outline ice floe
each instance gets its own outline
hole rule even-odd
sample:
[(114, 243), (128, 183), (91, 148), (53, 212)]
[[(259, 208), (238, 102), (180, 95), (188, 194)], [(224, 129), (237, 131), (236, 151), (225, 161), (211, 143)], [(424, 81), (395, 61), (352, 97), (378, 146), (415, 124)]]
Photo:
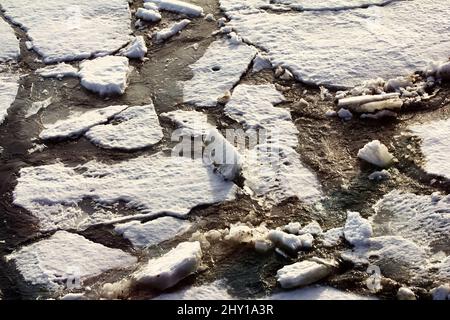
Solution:
[(0, 126), (6, 118), (8, 113), (8, 110), (14, 102), (19, 88), (18, 79), (16, 75), (2, 73), (0, 76)]
[[(168, 157), (160, 153), (150, 156), (144, 156), (110, 165), (96, 161), (92, 161), (76, 167), (70, 167), (60, 163), (41, 166), (22, 168), (14, 192), (14, 204), (22, 207), (28, 210), (39, 219), (41, 230), (47, 230), (58, 228), (82, 228), (99, 223), (117, 223), (134, 218), (154, 217), (162, 213), (170, 213), (180, 216), (186, 216), (193, 207), (204, 204), (211, 204), (234, 199), (238, 188), (233, 183), (225, 181), (220, 175), (214, 173), (212, 168), (204, 164), (202, 159), (190, 159), (182, 157)], [(129, 208), (139, 210), (133, 215), (123, 215), (100, 211), (96, 212), (92, 215), (84, 213), (77, 205), (84, 199), (91, 199), (99, 204), (112, 205), (121, 201)]]
[(20, 55), (19, 41), (15, 34), (14, 30), (12, 28), (7, 22), (0, 18), (0, 37), (2, 41), (0, 48), (0, 62), (11, 61), (17, 60)]
[(134, 247), (141, 248), (156, 245), (164, 241), (171, 239), (188, 231), (192, 224), (188, 221), (171, 217), (162, 217), (143, 223), (139, 221), (133, 221), (116, 225), (114, 230), (132, 243)]
[(162, 17), (158, 10), (143, 8), (138, 8), (138, 9), (136, 12), (136, 17), (145, 21), (152, 22), (156, 22), (160, 21)]
[(369, 221), (361, 217), (358, 212), (350, 212), (350, 210), (347, 214), (347, 219), (343, 231), (345, 239), (352, 245), (358, 245), (366, 243), (371, 236), (373, 232), (372, 227)]
[(144, 59), (145, 56), (148, 50), (143, 36), (137, 36), (128, 46), (120, 51), (120, 55), (121, 54), (131, 59)]
[(203, 15), (203, 8), (194, 4), (183, 1), (175, 0), (145, 0), (146, 3), (151, 3), (156, 4), (159, 9), (187, 15), (196, 17)]
[(120, 95), (124, 93), (127, 86), (128, 76), (130, 72), (128, 59), (126, 57), (114, 56), (107, 56), (85, 61), (80, 64), (80, 69), (79, 74), (81, 81), (81, 85), (87, 89), (102, 95), (113, 95), (117, 94)]
[[(448, 59), (449, 33), (445, 24), (436, 24), (435, 21), (445, 21), (450, 12), (450, 8), (446, 0), (430, 1), (399, 1), (383, 7), (373, 6), (362, 9), (335, 11), (315, 11), (279, 13), (270, 13), (260, 9), (261, 1), (239, 1), (220, 0), (221, 6), (231, 20), (229, 24), (245, 41), (265, 50), (272, 64), (287, 67), (299, 80), (309, 83), (347, 87), (351, 87), (377, 76), (388, 79), (425, 69), (430, 61), (444, 61)], [(408, 36), (398, 37), (399, 33)], [(334, 35), (330, 38), (330, 29)]]
[(267, 297), (267, 299), (272, 300), (364, 300), (375, 299), (371, 297), (367, 297), (359, 295), (353, 293), (340, 290), (327, 286), (312, 286), (288, 291), (275, 293)]
[(108, 149), (135, 150), (145, 148), (157, 144), (163, 137), (163, 133), (155, 110), (153, 104), (130, 107), (112, 116), (112, 123), (104, 124), (100, 124), (92, 127), (85, 133), (85, 137), (97, 146)]
[(155, 34), (155, 40), (157, 43), (161, 43), (174, 36), (179, 33), (191, 23), (191, 20), (187, 19), (183, 19), (183, 20), (174, 23), (168, 27), (160, 30)]
[(39, 2), (32, 0), (4, 0), (1, 4), (6, 18), (23, 28), (32, 42), (33, 49), (44, 58), (45, 63), (85, 59), (95, 55), (110, 54), (118, 50), (130, 41), (131, 27), (131, 16), (127, 0), (101, 0), (93, 2), (89, 0), (70, 0), (62, 2), (58, 0)]
[(390, 165), (394, 161), (394, 157), (389, 151), (385, 145), (378, 140), (374, 140), (366, 144), (363, 148), (358, 151), (358, 158), (367, 161), (367, 162), (379, 167), (384, 168)]
[(60, 79), (64, 77), (78, 77), (78, 69), (66, 63), (57, 63), (59, 64), (51, 65), (47, 66), (36, 70), (36, 74), (37, 74), (45, 78), (56, 78)]
[(200, 107), (214, 107), (240, 79), (247, 69), (256, 54), (256, 49), (241, 42), (236, 42), (229, 39), (220, 39), (211, 44), (203, 56), (197, 62), (190, 66), (193, 73), (193, 78), (182, 83), (184, 102), (193, 104)]
[(42, 110), (47, 108), (52, 102), (52, 97), (50, 97), (42, 101), (33, 102), (31, 106), (27, 111), (25, 115), (25, 118), (28, 118), (36, 114)]
[(56, 290), (63, 289), (74, 282), (81, 282), (110, 270), (130, 267), (137, 262), (136, 258), (118, 249), (112, 249), (93, 242), (79, 235), (63, 231), (58, 231), (49, 238), (26, 246), (10, 254), (7, 259), (14, 262), (17, 268), (25, 280), (31, 284), (45, 287), (50, 290)]
[(168, 293), (162, 294), (153, 300), (195, 300), (199, 301), (218, 300), (232, 300), (237, 299), (228, 292), (228, 289), (221, 279), (212, 283), (199, 286), (192, 286), (172, 293)]
[(398, 290), (397, 295), (397, 299), (400, 300), (417, 300), (417, 299), (413, 291), (409, 288), (405, 287), (402, 287)]
[(449, 159), (450, 149), (450, 141), (449, 137), (450, 131), (450, 120), (441, 120), (439, 121), (435, 121), (423, 124), (415, 125), (410, 128), (413, 134), (421, 138), (421, 148), (422, 152), (425, 157), (425, 161), (424, 170), (429, 174), (441, 176), (447, 179), (450, 179), (450, 163)]
[(168, 119), (175, 123), (175, 124), (180, 130), (179, 134), (193, 137), (197, 137), (207, 135), (210, 131), (216, 127), (209, 123), (208, 122), (208, 115), (202, 112), (196, 111), (175, 110), (167, 113), (162, 113), (160, 116)]
[(333, 269), (333, 263), (331, 262), (323, 261), (323, 264), (319, 259), (315, 259), (318, 261), (307, 260), (288, 265), (277, 271), (277, 280), (283, 288), (293, 288), (301, 286), (305, 286), (316, 282), (330, 275)]

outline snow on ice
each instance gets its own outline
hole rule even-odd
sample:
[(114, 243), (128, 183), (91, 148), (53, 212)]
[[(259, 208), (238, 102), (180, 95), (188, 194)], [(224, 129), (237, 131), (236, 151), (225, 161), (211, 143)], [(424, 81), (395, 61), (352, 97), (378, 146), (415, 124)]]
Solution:
[(165, 293), (153, 299), (156, 300), (195, 300), (199, 301), (218, 300), (232, 300), (236, 298), (229, 294), (226, 286), (221, 279), (212, 283), (199, 286), (192, 286), (178, 291), (173, 293)]
[(144, 8), (138, 8), (138, 9), (136, 12), (136, 17), (145, 21), (152, 22), (157, 22), (161, 20), (162, 18), (161, 14), (156, 10)]
[(130, 72), (128, 59), (126, 57), (114, 56), (107, 56), (85, 61), (80, 64), (80, 69), (79, 74), (81, 81), (81, 85), (87, 89), (102, 95), (113, 95), (117, 94), (120, 95), (124, 93), (127, 86), (128, 76)]
[(363, 148), (359, 150), (358, 154), (358, 158), (367, 161), (367, 162), (379, 167), (384, 168), (390, 165), (394, 161), (394, 157), (388, 150), (386, 146), (377, 140), (374, 140), (366, 144)]
[(37, 74), (45, 78), (56, 78), (60, 79), (64, 77), (77, 77), (79, 76), (78, 71), (78, 69), (68, 64), (64, 63), (57, 63), (59, 64), (51, 65), (47, 66), (36, 70), (36, 74)]
[(199, 6), (187, 2), (176, 0), (145, 0), (146, 3), (151, 3), (156, 4), (159, 9), (183, 14), (190, 16), (198, 17), (203, 15), (203, 8)]
[(182, 83), (183, 89), (184, 102), (194, 104), (200, 107), (212, 107), (216, 106), (219, 100), (226, 96), (228, 91), (239, 81), (242, 74), (246, 72), (248, 67), (256, 54), (256, 49), (241, 42), (236, 42), (230, 39), (220, 39), (211, 44), (203, 56), (197, 62), (190, 66), (194, 75), (192, 79)]
[[(225, 181), (220, 175), (214, 173), (212, 167), (205, 165), (201, 159), (194, 160), (182, 157), (167, 157), (159, 153), (151, 156), (144, 156), (110, 165), (96, 161), (92, 161), (76, 167), (70, 167), (60, 163), (41, 166), (22, 168), (14, 192), (14, 204), (22, 207), (28, 210), (39, 219), (41, 230), (50, 230), (56, 228), (82, 228), (99, 223), (117, 223), (134, 218), (147, 218), (156, 216), (162, 213), (169, 213), (180, 216), (186, 216), (193, 207), (203, 204), (211, 204), (234, 199), (238, 188), (233, 183)], [(91, 216), (83, 212), (77, 205), (84, 199), (91, 199), (99, 204), (110, 205), (123, 201), (130, 209), (138, 210), (136, 214), (124, 216), (100, 211)]]
[(429, 174), (441, 176), (447, 179), (450, 179), (450, 163), (449, 159), (450, 151), (450, 141), (449, 137), (450, 133), (450, 120), (442, 120), (413, 126), (409, 129), (421, 139), (421, 148), (422, 152), (425, 157), (425, 161), (424, 170)]
[(6, 118), (8, 113), (8, 110), (11, 106), (15, 100), (19, 87), (18, 80), (15, 75), (2, 73), (0, 76), (0, 126)]
[(0, 18), (0, 37), (2, 40), (0, 48), (0, 62), (12, 61), (16, 60), (20, 56), (20, 52), (19, 41), (15, 34), (15, 33), (11, 26), (7, 22)]
[(96, 145), (103, 148), (110, 149), (118, 149), (130, 151), (145, 148), (157, 144), (163, 137), (163, 133), (153, 104), (130, 107), (112, 116), (113, 123), (105, 124), (101, 124), (91, 127), (85, 134), (86, 138)]
[(83, 281), (103, 273), (110, 270), (130, 267), (137, 262), (136, 258), (118, 249), (112, 249), (93, 242), (79, 235), (63, 231), (58, 231), (49, 238), (26, 246), (18, 250), (7, 256), (7, 260), (14, 262), (17, 268), (25, 280), (31, 284), (45, 287), (51, 290), (64, 289), (63, 285), (74, 279), (78, 279)]
[(339, 290), (328, 286), (312, 286), (293, 290), (275, 293), (267, 297), (267, 299), (272, 300), (368, 300), (374, 298), (367, 297), (344, 291)]
[(130, 41), (131, 27), (131, 16), (127, 0), (99, 0), (94, 2), (90, 0), (69, 0), (65, 1), (55, 0), (40, 1), (30, 0), (2, 0), (1, 4), (6, 18), (23, 28), (32, 42), (33, 49), (44, 58), (44, 62), (49, 63), (74, 60), (80, 60), (99, 55), (110, 54), (120, 49)]
[(134, 39), (128, 46), (120, 51), (120, 55), (121, 54), (131, 59), (144, 59), (145, 56), (148, 50), (143, 36), (138, 36), (134, 38)]
[[(229, 24), (245, 41), (265, 50), (272, 64), (287, 67), (298, 79), (307, 83), (329, 85), (341, 87), (351, 87), (376, 76), (389, 79), (402, 75), (408, 75), (419, 70), (424, 70), (430, 61), (444, 61), (448, 59), (448, 50), (450, 39), (446, 24), (435, 21), (447, 21), (450, 11), (447, 0), (427, 1), (414, 0), (394, 2), (387, 6), (373, 6), (362, 9), (335, 11), (318, 11), (270, 13), (258, 8), (265, 1), (220, 0), (221, 6), (231, 20)], [(406, 35), (398, 38), (399, 34)]]
[(181, 31), (191, 23), (191, 20), (187, 19), (183, 19), (183, 20), (174, 23), (170, 26), (166, 28), (159, 30), (155, 35), (155, 40), (157, 43), (161, 43), (181, 32)]
[(175, 110), (170, 112), (160, 114), (161, 117), (166, 118), (174, 122), (178, 129), (180, 129), (180, 135), (195, 137), (203, 136), (208, 134), (211, 130), (216, 128), (213, 125), (208, 123), (208, 115), (202, 112), (196, 111)]
[(141, 248), (152, 246), (173, 238), (188, 231), (192, 224), (188, 221), (171, 217), (162, 217), (142, 224), (140, 221), (133, 221), (121, 224), (115, 225), (115, 232), (121, 235), (132, 243), (134, 247)]
[(362, 218), (358, 212), (350, 212), (350, 210), (347, 214), (347, 218), (345, 226), (343, 230), (344, 236), (347, 241), (354, 246), (366, 243), (373, 233), (371, 223), (367, 220)]

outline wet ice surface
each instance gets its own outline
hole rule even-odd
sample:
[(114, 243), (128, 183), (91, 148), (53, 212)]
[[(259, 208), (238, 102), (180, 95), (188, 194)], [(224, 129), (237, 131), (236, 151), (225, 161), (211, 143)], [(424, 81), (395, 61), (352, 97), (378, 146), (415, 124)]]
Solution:
[[(106, 298), (209, 299), (338, 299), (395, 298), (399, 287), (410, 287), (418, 298), (430, 298), (434, 289), (450, 280), (447, 145), (448, 93), (448, 5), (443, 1), (384, 1), (220, 0), (223, 11), (218, 11), (218, 2), (209, 0), (175, 1), (147, 1), (144, 6), (162, 18), (136, 22), (143, 2), (109, 1), (45, 2), (0, 0), (6, 19), (0, 29), (8, 56), (19, 50), (12, 31), (21, 39), (22, 55), (17, 63), (0, 65), (0, 111), (6, 116), (0, 129), (0, 253), (11, 258), (8, 263), (0, 259), (0, 288), (5, 297), (84, 299)], [(236, 129), (244, 135), (254, 131), (267, 133), (245, 148), (228, 148), (242, 161), (238, 164), (203, 163), (199, 152), (178, 157), (171, 155), (182, 137), (188, 145), (201, 140), (202, 151), (209, 146), (203, 139), (213, 136), (224, 142), (225, 129)], [(333, 115), (340, 109), (333, 100), (347, 101), (372, 100), (376, 103), (345, 106), (354, 114), (347, 122)], [(359, 85), (362, 80), (375, 79), (344, 93), (295, 81), (291, 73), (304, 82), (337, 86)], [(380, 267), (382, 288), (375, 291), (365, 284), (371, 277), (367, 267)], [(186, 20), (192, 21), (180, 32), (169, 32), (159, 44), (154, 34)], [(360, 118), (358, 113), (387, 108), (384, 114), (396, 112), (395, 118), (381, 118), (372, 112)], [(82, 286), (69, 295), (68, 279), (81, 276)], [(67, 28), (69, 21), (70, 38), (48, 30)], [(377, 102), (380, 93), (391, 93), (393, 98)], [(436, 61), (425, 74), (412, 72), (423, 70), (429, 61)], [(77, 254), (68, 256), (66, 246), (77, 247)], [(370, 179), (381, 172), (377, 165), (385, 167), (382, 179)], [(37, 14), (25, 15), (23, 7), (31, 7)], [(44, 65), (59, 60), (68, 64)], [(7, 26), (12, 20), (23, 26)]]

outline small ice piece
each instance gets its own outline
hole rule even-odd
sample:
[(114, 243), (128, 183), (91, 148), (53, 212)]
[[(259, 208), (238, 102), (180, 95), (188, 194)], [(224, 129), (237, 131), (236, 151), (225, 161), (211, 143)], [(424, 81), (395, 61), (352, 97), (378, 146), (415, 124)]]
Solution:
[(329, 117), (332, 118), (330, 117), (334, 117), (338, 116), (338, 113), (334, 110), (327, 110), (325, 114), (325, 116)]
[(386, 82), (384, 86), (384, 90), (387, 92), (399, 91), (401, 87), (402, 88), (405, 88), (413, 85), (412, 81), (410, 77), (398, 77), (396, 78), (390, 79)]
[(0, 62), (12, 61), (16, 60), (20, 55), (20, 50), (19, 41), (14, 31), (10, 25), (4, 20), (0, 18), (0, 37), (2, 40), (0, 48)]
[(132, 278), (136, 285), (148, 287), (160, 290), (164, 290), (172, 287), (188, 276), (196, 272), (200, 265), (202, 257), (202, 252), (199, 241), (194, 242), (186, 242), (182, 243), (161, 257), (149, 260), (146, 266), (132, 275)]
[(36, 74), (37, 74), (45, 78), (56, 78), (60, 79), (66, 77), (78, 77), (78, 69), (66, 63), (61, 63), (54, 65), (50, 65), (36, 70)]
[(310, 234), (315, 236), (320, 235), (324, 232), (323, 231), (320, 225), (317, 221), (313, 221), (301, 229), (299, 233), (302, 234)]
[(347, 216), (346, 224), (345, 224), (343, 232), (346, 240), (351, 244), (355, 246), (365, 245), (373, 234), (372, 227), (370, 223), (367, 219), (363, 219), (358, 212), (354, 212), (348, 211)]
[(205, 20), (211, 22), (216, 21), (216, 20), (213, 14), (211, 13), (210, 13), (205, 16)]
[(122, 95), (127, 87), (128, 76), (130, 72), (129, 67), (129, 62), (126, 57), (116, 56), (106, 56), (82, 62), (80, 65), (79, 75), (81, 79), (81, 85), (87, 89), (102, 95)]
[(270, 241), (271, 241), (278, 247), (289, 250), (291, 252), (295, 252), (299, 251), (302, 247), (303, 245), (302, 240), (299, 236), (291, 234), (289, 234), (280, 230), (271, 230), (267, 236)]
[(48, 239), (42, 240), (22, 248), (7, 256), (7, 261), (12, 260), (25, 280), (31, 284), (45, 287), (51, 290), (56, 290), (60, 289), (72, 279), (77, 278), (81, 281), (86, 280), (110, 270), (130, 267), (137, 262), (136, 258), (118, 249), (112, 249), (91, 241), (79, 235), (63, 231), (58, 231)]
[(253, 242), (254, 238), (253, 231), (255, 230), (246, 225), (231, 225), (229, 231), (229, 233), (225, 236), (225, 240), (237, 243), (249, 243)]
[(159, 9), (156, 3), (150, 2), (144, 2), (143, 6), (144, 6), (145, 9), (151, 10), (158, 11)]
[(437, 78), (446, 80), (450, 79), (450, 62), (448, 62), (441, 64), (438, 68), (436, 74)]
[(175, 0), (145, 0), (148, 4), (148, 2), (156, 4), (160, 10), (164, 10), (172, 12), (184, 14), (190, 16), (197, 17), (203, 15), (203, 8), (199, 6), (189, 3), (181, 1)]
[(314, 283), (325, 278), (331, 274), (332, 270), (330, 266), (325, 264), (319, 263), (315, 261), (306, 260), (289, 265), (284, 267), (277, 272), (277, 280), (283, 288), (288, 289), (297, 287), (304, 286)]
[(216, 127), (208, 123), (208, 118), (207, 114), (199, 111), (194, 111), (176, 110), (166, 113), (162, 113), (160, 116), (168, 119), (175, 123), (175, 124), (180, 130), (180, 135), (195, 137), (207, 135), (210, 131)]
[(338, 117), (346, 121), (348, 121), (352, 119), (353, 115), (348, 109), (341, 108), (337, 113)]
[(326, 247), (333, 247), (339, 244), (344, 237), (344, 233), (343, 230), (345, 230), (341, 227), (337, 227), (339, 228), (334, 228), (330, 229), (323, 233), (323, 237), (322, 244)]
[(145, 21), (152, 22), (157, 22), (161, 20), (162, 18), (161, 14), (156, 10), (144, 8), (138, 8), (135, 15), (136, 15), (136, 17)]
[(283, 230), (283, 231), (287, 232), (291, 234), (298, 235), (300, 231), (301, 228), (301, 224), (298, 222), (290, 222), (290, 223), (282, 228)]
[(142, 224), (140, 221), (133, 221), (116, 225), (114, 230), (132, 243), (135, 248), (143, 248), (155, 245), (171, 239), (184, 233), (190, 229), (191, 225), (190, 221), (169, 217), (162, 217)]
[(14, 75), (4, 74), (0, 74), (0, 125), (2, 124), (8, 114), (8, 110), (14, 102), (16, 98), (17, 92), (18, 94), (19, 85), (17, 81), (17, 77)]
[(70, 293), (65, 295), (58, 299), (61, 300), (87, 300), (87, 298), (84, 293)]
[(401, 95), (398, 93), (388, 93), (390, 94), (372, 95), (367, 95), (357, 96), (340, 99), (338, 102), (338, 106), (343, 107), (360, 106), (368, 103), (394, 99), (399, 97)]
[(397, 299), (400, 300), (417, 300), (417, 299), (414, 293), (410, 288), (406, 287), (400, 287), (397, 293)]
[(156, 31), (155, 38), (157, 43), (161, 43), (181, 32), (185, 27), (191, 23), (191, 20), (187, 19), (182, 19), (184, 20), (175, 23), (168, 27), (164, 29), (162, 29), (157, 32)]
[(131, 59), (140, 59), (142, 60), (145, 56), (148, 50), (143, 36), (137, 36), (127, 47), (122, 50), (121, 50), (120, 54), (121, 54)]
[(298, 236), (299, 238), (302, 242), (302, 248), (305, 249), (311, 249), (313, 246), (314, 238), (312, 234), (307, 233)]
[(446, 284), (447, 285), (442, 285), (431, 290), (431, 293), (433, 300), (450, 300), (450, 285)]
[(72, 138), (80, 136), (94, 126), (105, 123), (110, 119), (127, 108), (127, 106), (111, 106), (105, 108), (89, 111), (81, 115), (77, 114), (72, 116), (67, 119), (58, 121), (56, 123), (49, 125), (40, 133), (39, 137), (44, 140)]
[(363, 148), (358, 151), (358, 158), (359, 158), (381, 168), (385, 168), (389, 166), (394, 160), (394, 156), (388, 151), (387, 147), (378, 140), (374, 140), (366, 144)]
[(171, 293), (164, 293), (152, 300), (194, 300), (198, 301), (221, 300), (231, 300), (236, 299), (232, 295), (228, 293), (228, 289), (224, 281), (219, 280), (212, 283), (199, 286), (193, 286)]
[(25, 115), (25, 118), (28, 118), (36, 114), (43, 109), (47, 108), (52, 102), (52, 97), (49, 97), (49, 98), (42, 101), (33, 102), (31, 106), (27, 111)]
[(253, 61), (253, 67), (252, 71), (256, 73), (266, 69), (272, 69), (272, 65), (269, 59), (264, 55), (260, 53), (258, 53), (255, 57)]
[(237, 44), (228, 39), (221, 39), (212, 43), (206, 51), (202, 58), (192, 65), (190, 67), (194, 75), (192, 79), (182, 83), (184, 102), (193, 104), (199, 107), (214, 107), (239, 81), (241, 77), (247, 70), (256, 53), (256, 49), (248, 45), (241, 42)]
[(390, 175), (389, 171), (385, 170), (381, 170), (383, 171), (376, 171), (370, 174), (368, 177), (369, 180), (373, 180), (378, 181), (385, 180), (389, 179), (391, 175)]
[(106, 149), (117, 149), (131, 151), (146, 148), (157, 144), (163, 137), (163, 133), (153, 103), (147, 105), (130, 107), (114, 115), (112, 119), (113, 123), (105, 124), (101, 124), (91, 127), (85, 134), (86, 138), (96, 145)]

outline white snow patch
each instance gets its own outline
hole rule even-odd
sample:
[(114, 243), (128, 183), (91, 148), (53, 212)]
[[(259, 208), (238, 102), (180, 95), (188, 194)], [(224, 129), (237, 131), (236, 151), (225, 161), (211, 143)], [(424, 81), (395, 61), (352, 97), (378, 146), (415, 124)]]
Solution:
[(49, 238), (24, 247), (7, 256), (7, 260), (13, 260), (17, 268), (26, 281), (34, 285), (40, 285), (52, 290), (62, 289), (64, 284), (71, 278), (78, 277), (82, 281), (96, 276), (113, 269), (127, 268), (137, 262), (136, 258), (118, 249), (112, 249), (90, 241), (79, 235), (63, 231), (59, 231)]
[(20, 55), (19, 41), (15, 34), (14, 30), (12, 28), (7, 22), (0, 18), (0, 37), (2, 40), (0, 48), (0, 62), (13, 61), (17, 60)]
[(19, 88), (18, 79), (15, 75), (10, 74), (6, 74), (2, 73), (4, 74), (0, 74), (0, 125), (2, 124), (8, 114), (8, 110), (14, 102)]
[(410, 130), (416, 135), (422, 139), (421, 146), (421, 150), (425, 157), (425, 163), (424, 170), (429, 174), (441, 176), (447, 179), (450, 179), (450, 163), (449, 159), (450, 151), (450, 141), (449, 137), (450, 133), (450, 120), (440, 120), (411, 127)]
[(2, 5), (5, 17), (23, 28), (32, 42), (34, 50), (43, 57), (46, 63), (85, 59), (95, 55), (111, 54), (130, 42), (131, 26), (131, 17), (127, 0), (99, 0), (94, 2), (90, 0), (68, 0), (64, 1), (56, 0), (39, 1), (31, 0), (3, 0)]
[(358, 158), (359, 158), (379, 167), (384, 168), (390, 165), (394, 161), (394, 156), (388, 151), (387, 147), (378, 140), (374, 140), (366, 144), (363, 148), (358, 151)]
[(128, 59), (126, 57), (114, 56), (106, 56), (82, 62), (80, 65), (79, 75), (81, 79), (81, 85), (87, 89), (102, 95), (106, 95), (123, 94), (128, 85), (127, 80), (130, 72)]
[(47, 66), (36, 70), (36, 74), (37, 74), (45, 78), (56, 78), (61, 79), (64, 77), (78, 77), (78, 69), (68, 64), (64, 63), (57, 63), (59, 64), (51, 65)]
[(174, 23), (170, 26), (164, 29), (162, 29), (157, 32), (156, 31), (155, 38), (157, 43), (161, 43), (181, 32), (181, 31), (191, 23), (191, 20), (187, 19), (183, 19), (183, 20)]
[(155, 245), (173, 238), (188, 231), (192, 224), (188, 221), (171, 217), (162, 217), (142, 224), (140, 221), (133, 221), (115, 226), (115, 232), (121, 235), (132, 243), (135, 248), (143, 248)]
[(201, 7), (187, 2), (175, 0), (146, 0), (144, 1), (156, 4), (160, 10), (164, 10), (196, 17), (203, 15), (203, 8)]
[(129, 107), (117, 114), (113, 115), (112, 119), (113, 123), (105, 124), (100, 124), (90, 128), (85, 134), (86, 138), (96, 145), (100, 147), (108, 149), (135, 150), (148, 147), (158, 143), (163, 137), (163, 133), (153, 104)]
[(256, 53), (256, 49), (241, 42), (235, 42), (229, 39), (220, 39), (211, 44), (203, 56), (197, 62), (190, 66), (194, 75), (192, 79), (182, 83), (183, 88), (184, 102), (194, 104), (200, 107), (213, 107), (217, 105), (218, 101), (226, 95), (240, 79), (241, 75), (245, 73)]

